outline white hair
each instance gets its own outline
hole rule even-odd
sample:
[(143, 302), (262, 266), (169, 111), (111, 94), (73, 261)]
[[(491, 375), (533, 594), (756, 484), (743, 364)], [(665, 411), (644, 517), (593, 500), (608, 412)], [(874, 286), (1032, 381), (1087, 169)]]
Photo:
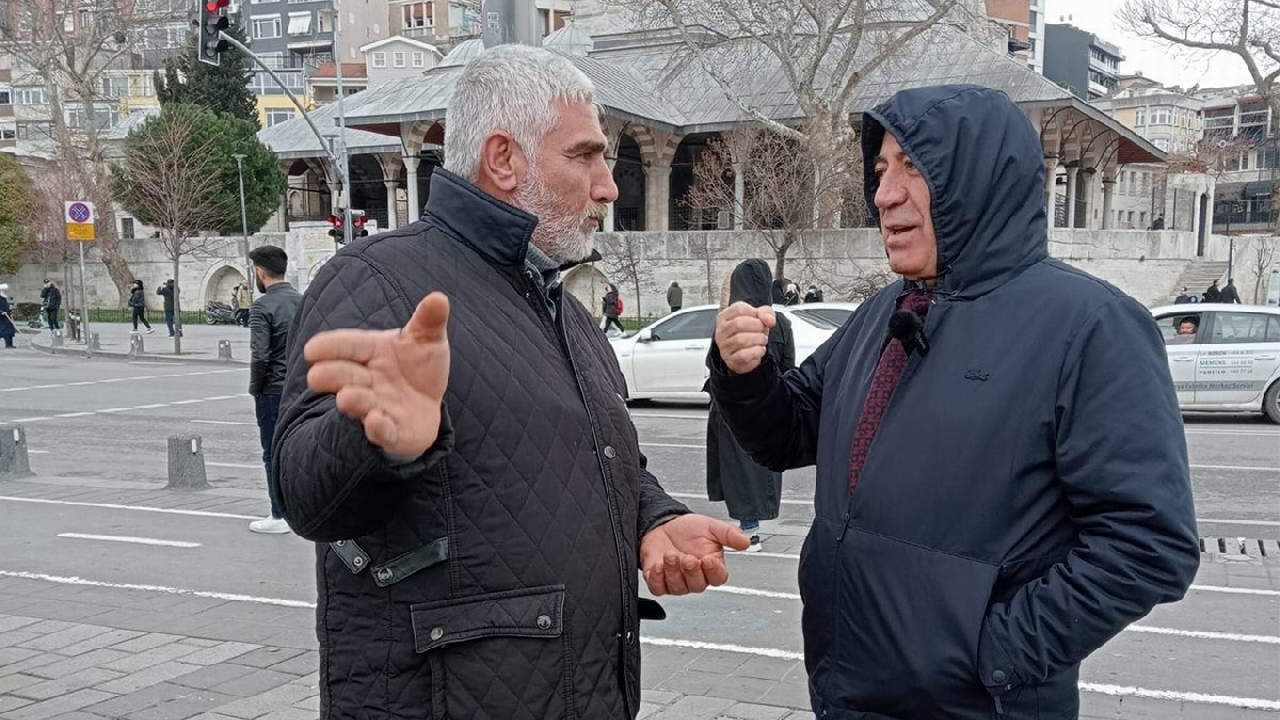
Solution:
[(572, 103), (593, 102), (594, 87), (591, 81), (566, 58), (543, 49), (515, 44), (505, 44), (487, 50), (467, 64), (460, 76), (448, 104), (445, 125), (445, 169), (473, 180), (480, 169), (480, 156), (484, 140), (495, 131), (509, 132), (533, 163), (542, 140), (558, 120), (556, 100)]

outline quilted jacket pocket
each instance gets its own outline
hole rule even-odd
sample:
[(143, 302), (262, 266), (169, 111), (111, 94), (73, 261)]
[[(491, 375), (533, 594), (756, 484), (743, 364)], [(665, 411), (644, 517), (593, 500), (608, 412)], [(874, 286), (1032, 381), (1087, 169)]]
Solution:
[(552, 585), (461, 597), (410, 606), (416, 651), (429, 656), (432, 673), (432, 719), (487, 719), (546, 720), (572, 717), (568, 698), (571, 687), (570, 645), (564, 634), (564, 585)]

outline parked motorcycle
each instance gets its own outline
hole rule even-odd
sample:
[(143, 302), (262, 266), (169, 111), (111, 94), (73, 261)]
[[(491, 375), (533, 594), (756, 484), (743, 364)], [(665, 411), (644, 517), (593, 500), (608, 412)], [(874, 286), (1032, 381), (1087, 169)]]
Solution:
[(206, 305), (205, 316), (205, 320), (208, 325), (231, 324), (235, 323), (235, 311), (230, 305), (216, 301), (211, 301)]

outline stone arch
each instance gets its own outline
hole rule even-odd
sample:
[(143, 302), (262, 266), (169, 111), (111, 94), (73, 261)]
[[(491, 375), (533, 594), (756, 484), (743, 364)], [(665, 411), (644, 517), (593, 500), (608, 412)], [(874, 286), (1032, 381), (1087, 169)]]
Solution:
[(580, 265), (573, 268), (566, 273), (563, 281), (565, 289), (575, 297), (598, 319), (601, 315), (601, 299), (605, 293), (604, 287), (609, 281), (608, 277), (593, 265)]
[(183, 309), (190, 310), (204, 309), (210, 301), (216, 301), (230, 305), (234, 286), (244, 283), (246, 279), (243, 270), (228, 263), (219, 263), (210, 267), (205, 276), (201, 286), (203, 293), (199, 307), (195, 308), (188, 307)]
[(328, 253), (321, 256), (315, 260), (307, 267), (305, 276), (298, 285), (300, 289), (304, 289), (317, 275), (324, 264), (333, 257), (333, 253)]
[(617, 143), (617, 157), (613, 170), (613, 178), (619, 193), (618, 199), (614, 204), (614, 231), (641, 231), (645, 230), (646, 172), (643, 162), (640, 145), (630, 133), (624, 131), (620, 136)]

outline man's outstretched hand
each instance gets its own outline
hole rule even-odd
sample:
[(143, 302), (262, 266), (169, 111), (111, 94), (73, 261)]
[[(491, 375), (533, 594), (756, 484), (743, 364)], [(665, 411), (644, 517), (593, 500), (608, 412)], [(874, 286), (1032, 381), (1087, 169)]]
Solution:
[(655, 595), (680, 595), (703, 592), (708, 586), (720, 586), (728, 580), (728, 572), (724, 558), (723, 547), (729, 547), (736, 550), (746, 550), (750, 544), (749, 538), (737, 528), (725, 522), (701, 515), (687, 514), (675, 518), (650, 531), (641, 539), (640, 562), (644, 577), (650, 591)]
[(315, 392), (335, 395), (337, 408), (344, 414), (362, 423), (367, 439), (390, 455), (406, 458), (418, 458), (436, 442), (440, 427), (442, 403), (448, 383), (450, 360), (447, 325), (450, 310), (448, 299), (442, 293), (432, 293), (421, 301), (407, 325), (398, 330), (337, 330), (317, 334), (304, 346), (304, 356), (311, 366), (307, 376), (308, 386)]

